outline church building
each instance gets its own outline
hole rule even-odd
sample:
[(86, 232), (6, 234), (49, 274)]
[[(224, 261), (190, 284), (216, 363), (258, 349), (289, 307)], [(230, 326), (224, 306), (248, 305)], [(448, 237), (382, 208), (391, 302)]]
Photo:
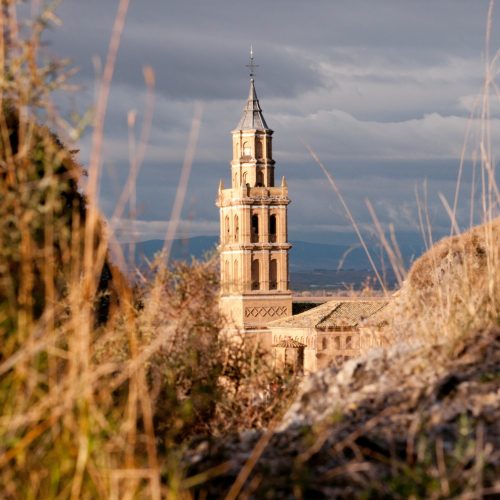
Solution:
[(274, 320), (290, 316), (292, 312), (292, 297), (289, 288), (289, 251), (292, 245), (288, 242), (287, 219), (287, 207), (290, 202), (285, 176), (276, 186), (275, 179), (275, 162), (272, 155), (273, 132), (266, 123), (256, 92), (253, 71), (253, 54), (251, 54), (249, 95), (240, 120), (232, 133), (231, 185), (227, 189), (220, 180), (216, 206), (220, 208), (221, 309), (232, 325), (240, 330), (254, 331)]
[[(285, 176), (276, 186), (275, 163), (272, 152), (273, 131), (267, 125), (256, 92), (253, 70), (255, 66), (251, 52), (249, 93), (240, 121), (232, 132), (231, 182), (228, 188), (220, 181), (216, 203), (220, 211), (220, 267), (221, 277), (220, 308), (229, 324), (228, 330), (250, 334), (269, 350), (278, 365), (288, 367), (299, 373), (307, 373), (333, 364), (338, 365), (359, 354), (363, 348), (361, 337), (364, 323), (384, 308), (388, 301), (379, 299), (359, 300), (353, 299), (334, 300), (292, 317), (292, 295), (289, 282), (289, 253), (291, 246), (288, 240), (287, 208), (290, 202)], [(379, 326), (375, 320), (375, 330)]]

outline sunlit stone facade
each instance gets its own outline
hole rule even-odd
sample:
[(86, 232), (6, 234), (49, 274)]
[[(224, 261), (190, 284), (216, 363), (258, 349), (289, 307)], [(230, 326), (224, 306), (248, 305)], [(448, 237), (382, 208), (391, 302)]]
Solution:
[(220, 181), (217, 202), (220, 212), (220, 233), (221, 307), (223, 312), (235, 327), (246, 330), (258, 329), (277, 319), (291, 316), (292, 298), (289, 288), (288, 254), (291, 246), (288, 240), (287, 222), (288, 188), (283, 176), (279, 186), (275, 186), (275, 162), (272, 157), (272, 131), (265, 122), (256, 93), (254, 79), (251, 77), (249, 96), (240, 121), (232, 135), (231, 187), (226, 189)]

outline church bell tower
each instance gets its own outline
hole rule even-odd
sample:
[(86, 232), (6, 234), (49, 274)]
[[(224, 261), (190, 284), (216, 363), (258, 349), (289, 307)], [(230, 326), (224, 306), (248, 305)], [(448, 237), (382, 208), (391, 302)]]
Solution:
[(272, 320), (292, 315), (292, 301), (289, 284), (288, 254), (291, 247), (287, 233), (287, 207), (290, 202), (284, 175), (279, 186), (275, 186), (275, 162), (272, 157), (272, 131), (265, 121), (255, 89), (253, 51), (250, 55), (250, 86), (248, 98), (240, 120), (232, 135), (231, 187), (226, 189), (220, 181), (216, 205), (220, 208), (221, 309), (234, 326), (245, 330), (260, 329)]

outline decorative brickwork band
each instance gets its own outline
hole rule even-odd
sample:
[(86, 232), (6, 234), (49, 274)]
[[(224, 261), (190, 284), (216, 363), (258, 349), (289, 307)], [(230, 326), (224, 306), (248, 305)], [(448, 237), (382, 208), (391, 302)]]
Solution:
[(283, 316), (287, 316), (287, 307), (283, 306), (278, 306), (274, 307), (245, 307), (245, 318), (278, 318)]

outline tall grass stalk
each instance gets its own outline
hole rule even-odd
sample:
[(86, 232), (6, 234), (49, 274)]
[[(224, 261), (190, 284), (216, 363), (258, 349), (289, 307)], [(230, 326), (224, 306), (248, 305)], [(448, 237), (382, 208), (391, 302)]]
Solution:
[[(227, 470), (226, 463), (191, 478), (185, 478), (179, 455), (197, 433), (217, 435), (250, 427), (265, 427), (278, 417), (293, 390), (286, 377), (267, 366), (262, 352), (254, 346), (228, 344), (220, 334), (225, 324), (217, 306), (218, 276), (212, 261), (167, 267), (165, 261), (178, 226), (201, 125), (202, 105), (196, 106), (177, 195), (167, 231), (165, 251), (151, 266), (151, 278), (132, 285), (109, 258), (109, 248), (117, 245), (112, 233), (107, 229), (98, 208), (99, 188), (103, 163), (104, 123), (117, 58), (130, 0), (120, 0), (103, 73), (98, 83), (97, 101), (92, 124), (92, 143), (85, 198), (77, 188), (84, 172), (74, 155), (72, 137), (77, 137), (85, 122), (69, 123), (59, 115), (51, 93), (55, 90), (70, 90), (73, 71), (64, 61), (47, 60), (41, 39), (46, 26), (59, 23), (54, 6), (32, 0), (30, 20), (18, 19), (19, 0), (3, 0), (0, 18), (0, 284), (0, 482), (4, 498), (129, 498), (185, 495), (187, 489)], [(390, 260), (408, 292), (394, 302), (393, 316), (405, 320), (389, 325), (400, 338), (446, 339), (499, 321), (499, 246), (495, 218), (500, 201), (491, 152), (488, 103), (495, 70), (488, 62), (481, 118), (480, 177), (484, 225), (463, 238), (443, 243), (405, 277), (392, 228), (387, 238), (370, 204), (372, 215)], [(154, 111), (154, 73), (146, 68), (147, 105), (138, 144), (133, 133), (135, 113), (129, 113), (130, 174), (113, 216), (118, 219), (129, 204), (131, 218), (136, 217), (135, 183), (145, 156)], [(314, 152), (308, 149), (340, 199), (381, 284), (382, 278), (354, 219), (333, 178)], [(230, 491), (235, 498), (269, 440), (266, 433)], [(418, 213), (429, 248), (433, 243), (426, 200)], [(458, 230), (456, 197), (448, 207), (454, 233)], [(442, 490), (446, 492), (446, 471), (441, 467)], [(480, 252), (480, 260), (462, 257)], [(117, 252), (121, 265), (125, 257)], [(488, 19), (491, 26), (492, 2)]]
[[(73, 90), (70, 79), (74, 72), (67, 62), (47, 59), (41, 40), (46, 27), (58, 23), (54, 5), (32, 1), (30, 19), (18, 19), (21, 1), (3, 0), (0, 21), (0, 269), (0, 482), (4, 498), (134, 498), (184, 494), (186, 488), (203, 478), (185, 479), (179, 453), (196, 433), (215, 434), (247, 427), (265, 426), (282, 408), (289, 392), (284, 378), (264, 362), (261, 350), (242, 342), (239, 349), (230, 349), (220, 334), (224, 324), (218, 309), (218, 273), (212, 261), (166, 267), (166, 252), (151, 264), (150, 277), (132, 284), (124, 273), (125, 259), (98, 209), (100, 179), (103, 165), (104, 124), (118, 52), (130, 1), (119, 1), (104, 68), (97, 86), (97, 99), (91, 127), (92, 143), (84, 197), (78, 187), (84, 172), (72, 151), (87, 118), (71, 124), (58, 114), (51, 92)], [(130, 172), (111, 220), (121, 217), (128, 204), (132, 220), (136, 213), (135, 183), (144, 160), (154, 112), (154, 72), (145, 67), (146, 107), (138, 140), (133, 133), (136, 113), (129, 112)], [(201, 125), (202, 105), (197, 105), (166, 242), (170, 242), (177, 229)], [(110, 260), (111, 247), (119, 267)], [(221, 472), (217, 467), (207, 477)], [(132, 242), (130, 256), (134, 260)]]

